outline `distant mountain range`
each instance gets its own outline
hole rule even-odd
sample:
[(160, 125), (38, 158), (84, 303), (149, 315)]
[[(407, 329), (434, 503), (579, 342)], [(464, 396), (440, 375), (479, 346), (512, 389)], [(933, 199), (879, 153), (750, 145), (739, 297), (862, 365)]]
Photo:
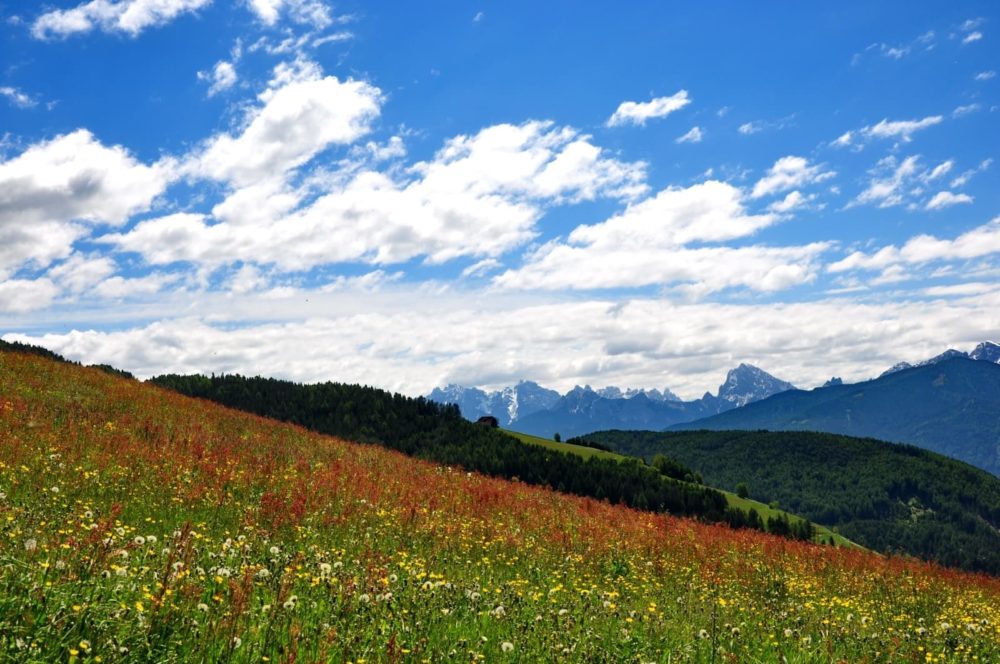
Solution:
[(994, 344), (981, 344), (972, 354), (945, 353), (929, 362), (889, 372), (875, 379), (851, 385), (833, 385), (808, 391), (788, 391), (734, 410), (670, 426), (670, 430), (733, 430), (818, 431), (913, 444), (969, 463), (1000, 476), (1000, 365), (996, 361), (998, 347)]
[(921, 363), (899, 363), (872, 380), (850, 385), (835, 377), (821, 387), (807, 392), (745, 363), (730, 371), (715, 395), (708, 393), (696, 401), (681, 401), (669, 390), (576, 387), (563, 395), (527, 380), (495, 393), (452, 385), (429, 394), (431, 400), (458, 404), (464, 416), (472, 420), (487, 414), (496, 416), (502, 425), (539, 436), (576, 436), (602, 430), (727, 429), (811, 430), (877, 438), (916, 445), (965, 461), (1000, 476), (1000, 345), (987, 340), (968, 352), (951, 349)]
[(708, 393), (699, 399), (685, 403), (669, 390), (608, 387), (595, 390), (591, 386), (576, 387), (563, 395), (529, 381), (521, 381), (517, 385), (492, 392), (454, 385), (436, 389), (428, 395), (429, 400), (457, 404), (465, 417), (474, 420), (483, 415), (494, 415), (504, 427), (512, 426), (522, 432), (549, 437), (558, 432), (563, 436), (573, 436), (604, 429), (664, 428), (672, 424), (706, 417), (748, 404), (794, 387), (754, 366), (742, 364), (729, 372), (716, 395)]

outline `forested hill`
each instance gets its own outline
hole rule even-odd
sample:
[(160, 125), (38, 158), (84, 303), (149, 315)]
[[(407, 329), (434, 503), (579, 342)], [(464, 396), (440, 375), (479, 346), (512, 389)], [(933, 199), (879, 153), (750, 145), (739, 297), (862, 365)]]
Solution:
[(725, 413), (675, 426), (669, 429), (805, 430), (826, 432), (913, 444), (967, 462), (1000, 476), (1000, 364), (958, 357), (894, 372), (863, 383), (830, 386), (807, 391), (788, 391)]
[(917, 447), (831, 434), (804, 432), (725, 431), (650, 432), (608, 431), (585, 435), (582, 440), (599, 443), (619, 453), (649, 458), (663, 453), (700, 473), (708, 484), (736, 492), (743, 484), (750, 497), (765, 502), (778, 501), (781, 507), (836, 530), (852, 540), (877, 551), (901, 549), (907, 553), (949, 565), (1000, 574), (1000, 479), (987, 472)]
[(365, 386), (330, 383), (304, 385), (277, 379), (237, 376), (166, 375), (153, 378), (151, 382), (189, 396), (208, 399), (227, 406), (359, 442), (376, 443), (413, 456), (502, 478), (517, 478), (526, 483), (547, 486), (573, 494), (592, 497), (643, 509), (697, 517), (709, 521), (723, 521), (738, 527), (755, 527), (806, 539), (812, 536), (811, 524), (790, 526), (787, 521), (765, 524), (746, 513), (728, 507), (725, 496), (714, 489), (674, 480), (637, 460), (623, 462), (598, 458), (586, 459), (523, 443), (500, 431), (464, 420), (457, 406), (440, 404), (421, 398), (412, 398)]

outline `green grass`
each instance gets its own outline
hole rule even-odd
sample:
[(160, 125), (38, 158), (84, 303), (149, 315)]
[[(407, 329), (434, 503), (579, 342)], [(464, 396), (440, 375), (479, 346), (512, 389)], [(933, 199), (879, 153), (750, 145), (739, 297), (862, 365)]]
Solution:
[(589, 458), (593, 457), (611, 459), (620, 461), (629, 458), (623, 455), (598, 449), (596, 448), (565, 443), (505, 429), (501, 429), (506, 433), (520, 440), (525, 443), (536, 445), (555, 451), (576, 455), (585, 458)]
[[(590, 447), (560, 442), (507, 429), (501, 430), (525, 443), (541, 446), (551, 450), (569, 454), (573, 454), (586, 458), (594, 457), (618, 460), (624, 460), (632, 457)], [(764, 503), (747, 498), (742, 498), (734, 493), (720, 489), (716, 489), (726, 497), (729, 506), (748, 512), (751, 508), (756, 510), (763, 520), (773, 517), (787, 516), (793, 524), (804, 520), (803, 518), (779, 509), (775, 509)], [(831, 536), (836, 545), (857, 548), (864, 548), (824, 526), (818, 524), (814, 524), (816, 531), (814, 541), (826, 543)]]

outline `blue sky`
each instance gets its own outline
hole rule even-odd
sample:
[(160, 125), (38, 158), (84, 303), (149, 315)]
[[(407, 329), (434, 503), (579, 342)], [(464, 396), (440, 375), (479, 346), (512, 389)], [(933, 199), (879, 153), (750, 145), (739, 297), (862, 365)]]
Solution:
[(328, 3), (318, 0), (65, 0), (46, 4), (0, 1), (0, 334), (45, 345), (84, 362), (109, 362), (143, 376), (166, 371), (225, 371), (364, 382), (416, 394), (448, 382), (494, 387), (525, 378), (563, 389), (578, 383), (668, 388), (690, 398), (719, 383), (727, 368), (745, 360), (807, 388), (835, 374), (862, 380), (893, 364), (1000, 336), (1000, 194), (997, 158), (1000, 87), (996, 10), (990, 2), (802, 3), (763, 9), (736, 2), (599, 4), (595, 3)]

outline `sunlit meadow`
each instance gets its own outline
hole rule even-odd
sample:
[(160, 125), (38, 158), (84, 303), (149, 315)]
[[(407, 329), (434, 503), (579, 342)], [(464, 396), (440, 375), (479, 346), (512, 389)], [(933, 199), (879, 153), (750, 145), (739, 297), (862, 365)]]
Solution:
[(193, 400), (101, 372), (16, 354), (0, 354), (0, 660), (43, 662), (186, 661), (280, 662), (569, 661), (609, 662), (996, 661), (1000, 658), (1000, 581), (854, 550), (813, 545), (641, 512), (424, 463), (376, 447), (357, 445)]

